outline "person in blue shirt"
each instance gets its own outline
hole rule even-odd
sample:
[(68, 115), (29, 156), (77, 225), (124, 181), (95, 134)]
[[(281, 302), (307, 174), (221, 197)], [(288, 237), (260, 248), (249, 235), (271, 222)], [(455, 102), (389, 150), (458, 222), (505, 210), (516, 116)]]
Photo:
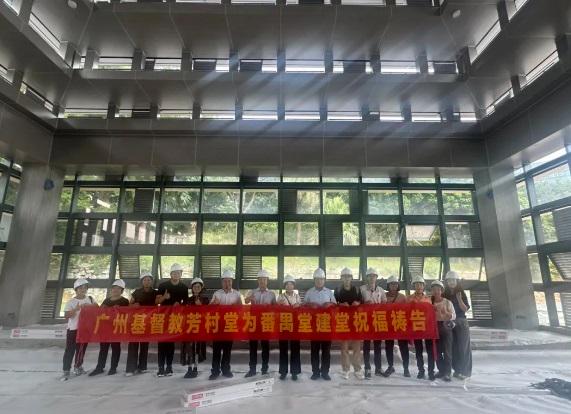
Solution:
[(450, 270), (446, 275), (445, 279), (446, 285), (445, 291), (443, 296), (452, 302), (456, 315), (455, 325), (453, 331), (452, 359), (453, 377), (461, 379), (471, 377), (472, 369), (472, 356), (469, 326), (466, 316), (466, 312), (470, 309), (470, 305), (468, 301), (467, 296), (461, 285), (459, 273)]

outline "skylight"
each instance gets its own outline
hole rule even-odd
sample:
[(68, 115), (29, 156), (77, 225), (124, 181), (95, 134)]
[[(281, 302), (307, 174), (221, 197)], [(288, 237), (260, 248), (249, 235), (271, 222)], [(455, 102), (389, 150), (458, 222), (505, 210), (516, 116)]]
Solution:
[(437, 112), (413, 112), (412, 115), (412, 122), (441, 122), (442, 120), (441, 114)]
[(420, 72), (417, 66), (415, 61), (381, 61), (381, 74), (416, 74)]
[(233, 110), (202, 110), (200, 116), (201, 119), (224, 120), (234, 120), (235, 118), (235, 111)]
[(320, 119), (320, 113), (317, 111), (286, 111), (285, 116), (285, 120), (315, 120), (319, 121)]
[(277, 112), (273, 111), (253, 110), (244, 110), (242, 115), (242, 119), (245, 120), (277, 120), (278, 118)]
[(302, 73), (325, 73), (325, 66), (323, 61), (315, 60), (286, 60), (286, 65), (285, 72)]
[(403, 122), (404, 118), (401, 112), (380, 112), (380, 121), (385, 122)]
[(360, 121), (362, 120), (362, 116), (359, 112), (343, 111), (332, 111), (328, 113), (327, 121)]

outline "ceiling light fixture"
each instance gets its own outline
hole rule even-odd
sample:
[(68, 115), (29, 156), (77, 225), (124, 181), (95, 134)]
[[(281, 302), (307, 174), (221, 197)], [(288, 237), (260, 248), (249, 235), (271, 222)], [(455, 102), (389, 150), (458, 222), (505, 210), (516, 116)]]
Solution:
[(452, 11), (451, 15), (453, 19), (456, 19), (460, 17), (462, 13), (460, 9), (456, 9)]
[(67, 3), (68, 7), (70, 7), (72, 9), (76, 9), (77, 7), (77, 2), (74, 0), (68, 0)]

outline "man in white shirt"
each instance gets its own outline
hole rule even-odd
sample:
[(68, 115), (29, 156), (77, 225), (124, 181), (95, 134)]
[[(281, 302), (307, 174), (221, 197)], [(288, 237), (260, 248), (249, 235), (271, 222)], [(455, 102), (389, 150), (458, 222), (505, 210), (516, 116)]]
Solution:
[[(378, 272), (373, 268), (369, 268), (366, 273), (366, 281), (367, 283), (361, 286), (361, 294), (363, 299), (363, 303), (368, 304), (381, 304), (387, 302), (386, 293), (383, 288), (377, 285)], [(381, 350), (382, 340), (373, 340), (374, 355), (375, 375), (378, 376), (382, 376), (382, 348)], [(365, 340), (363, 343), (363, 351), (365, 370), (365, 378), (371, 378), (371, 370), (370, 357), (371, 341)]]
[[(214, 380), (218, 378), (221, 372), (224, 377), (229, 378), (233, 377), (230, 365), (233, 341), (213, 341), (213, 353), (211, 374), (209, 379)], [(214, 294), (210, 305), (241, 305), (242, 303), (240, 292), (232, 288), (232, 284), (235, 277), (234, 271), (229, 270), (225, 270), (221, 276), (222, 282), (222, 289), (217, 290)]]
[[(313, 307), (328, 307), (337, 304), (333, 291), (325, 287), (325, 273), (321, 268), (317, 268), (313, 275), (315, 285), (306, 292), (304, 299), (304, 304)], [(321, 377), (327, 381), (331, 380), (329, 374), (331, 341), (311, 341), (311, 354), (312, 374), (311, 379), (316, 380)], [(319, 356), (321, 350), (321, 367)]]
[[(272, 305), (276, 304), (276, 297), (274, 292), (268, 289), (269, 273), (266, 269), (261, 269), (258, 273), (258, 288), (249, 291), (245, 299), (245, 304), (264, 305)], [(244, 377), (248, 378), (256, 375), (258, 340), (249, 340), (249, 370)], [(270, 342), (267, 340), (260, 341), (262, 350), (262, 375), (266, 375), (268, 372), (270, 346)]]

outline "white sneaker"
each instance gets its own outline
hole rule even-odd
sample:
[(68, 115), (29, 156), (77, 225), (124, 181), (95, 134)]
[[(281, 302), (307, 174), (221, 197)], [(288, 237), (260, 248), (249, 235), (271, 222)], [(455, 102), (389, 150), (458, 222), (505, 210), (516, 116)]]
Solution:
[(364, 378), (364, 374), (362, 370), (359, 370), (354, 373), (356, 378), (360, 380), (363, 380)]
[(349, 378), (349, 371), (342, 371), (341, 375), (343, 379), (344, 379), (348, 380)]
[(127, 372), (126, 374), (125, 372), (125, 377), (132, 377), (134, 374), (131, 372)]
[(70, 378), (70, 372), (68, 371), (64, 371), (63, 375), (60, 377), (60, 381), (64, 382), (65, 381), (69, 380)]
[(74, 371), (75, 376), (80, 376), (86, 373), (84, 369), (81, 367), (77, 367), (79, 368), (75, 368)]

